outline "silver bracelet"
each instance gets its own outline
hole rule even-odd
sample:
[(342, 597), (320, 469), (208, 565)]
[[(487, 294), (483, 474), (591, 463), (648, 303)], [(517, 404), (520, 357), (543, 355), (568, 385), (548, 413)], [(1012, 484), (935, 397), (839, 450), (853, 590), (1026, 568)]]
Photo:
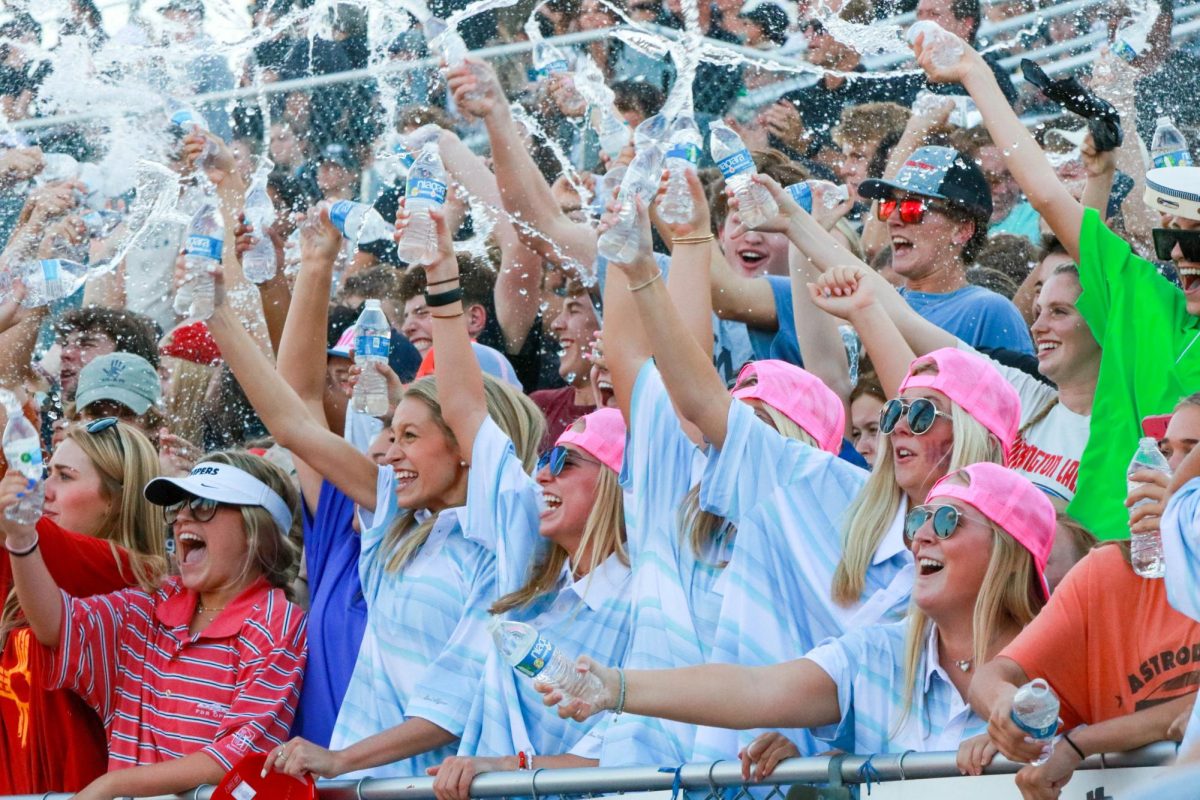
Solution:
[(619, 693), (617, 703), (614, 709), (614, 714), (619, 715), (623, 713), (626, 699), (626, 677), (623, 669), (618, 668), (619, 686)]

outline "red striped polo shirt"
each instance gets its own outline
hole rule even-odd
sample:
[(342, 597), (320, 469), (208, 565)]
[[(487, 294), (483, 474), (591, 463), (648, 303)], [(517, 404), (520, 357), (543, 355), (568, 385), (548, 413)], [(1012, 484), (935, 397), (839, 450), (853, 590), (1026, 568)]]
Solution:
[(193, 636), (187, 629), (199, 598), (174, 576), (153, 594), (134, 588), (90, 598), (66, 598), (60, 645), (47, 667), (50, 688), (71, 688), (100, 714), (109, 736), (109, 770), (168, 761), (202, 751), (227, 769), (250, 752), (264, 752), (286, 740), (295, 713), (306, 657), (306, 615), (262, 578), (236, 598), (204, 631)]

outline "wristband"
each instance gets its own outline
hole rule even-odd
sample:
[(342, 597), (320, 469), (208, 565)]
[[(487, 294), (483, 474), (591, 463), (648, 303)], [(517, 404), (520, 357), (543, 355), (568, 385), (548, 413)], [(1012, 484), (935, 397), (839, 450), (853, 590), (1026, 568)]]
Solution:
[(646, 288), (662, 278), (661, 268), (653, 277), (645, 281), (634, 286), (629, 286), (628, 290), (633, 293), (640, 291)]
[(430, 313), (430, 316), (436, 319), (451, 319), (460, 317), (464, 316), (465, 312), (461, 310), (459, 312), (450, 314), (436, 314)]
[(1073, 742), (1069, 736), (1069, 732), (1063, 732), (1062, 739), (1077, 753), (1081, 760), (1086, 760), (1086, 757), (1082, 750)]
[(29, 545), (25, 550), (16, 550), (11, 547), (6, 540), (5, 544), (5, 548), (12, 557), (24, 557), (30, 555), (38, 548), (39, 541), (39, 537), (35, 532), (35, 536), (31, 545)]
[(428, 307), (432, 308), (450, 305), (455, 302), (461, 301), (463, 297), (463, 293), (461, 288), (455, 288), (444, 292), (431, 294), (427, 292), (425, 294), (426, 303)]
[(685, 244), (696, 244), (709, 242), (715, 240), (715, 235), (711, 233), (681, 237), (672, 240), (672, 245)]
[(436, 286), (449, 283), (458, 282), (460, 279), (458, 275), (453, 277), (436, 281), (431, 281), (427, 282), (427, 286)]
[(618, 668), (619, 686), (619, 691), (617, 703), (614, 709), (614, 714), (619, 715), (623, 713), (626, 699), (626, 679), (624, 671), (625, 670)]

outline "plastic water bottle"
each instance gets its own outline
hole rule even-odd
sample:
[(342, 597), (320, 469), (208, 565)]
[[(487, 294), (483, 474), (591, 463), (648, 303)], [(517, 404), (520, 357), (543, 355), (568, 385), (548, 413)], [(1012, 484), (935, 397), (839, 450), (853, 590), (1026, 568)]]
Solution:
[(658, 209), (659, 216), (665, 222), (671, 224), (685, 223), (691, 219), (694, 213), (694, 205), (687, 181), (687, 175), (696, 171), (703, 145), (699, 129), (691, 115), (681, 114), (670, 124), (669, 147), (665, 155), (665, 167), (668, 172), (666, 190)]
[(386, 379), (375, 367), (376, 363), (387, 364), (390, 351), (391, 327), (378, 299), (368, 299), (356, 324), (355, 337), (355, 364), (362, 369), (355, 387), (352, 398), (353, 410), (373, 416), (385, 415), (389, 406)]
[(596, 177), (595, 184), (595, 193), (592, 199), (591, 212), (594, 217), (599, 218), (606, 212), (608, 203), (612, 201), (614, 193), (618, 190), (628, 168), (625, 164), (616, 164), (605, 173)]
[(774, 199), (765, 187), (752, 181), (752, 177), (758, 173), (750, 153), (738, 134), (721, 121), (714, 121), (710, 127), (710, 150), (727, 184), (732, 190), (738, 201), (738, 215), (743, 225), (748, 228), (756, 228), (766, 223), (778, 215), (779, 209)]
[(26, 295), (21, 304), (27, 308), (34, 308), (48, 305), (55, 301), (72, 295), (83, 285), (87, 276), (88, 268), (79, 262), (62, 259), (45, 259), (31, 262), (20, 270), (20, 276), (26, 288)]
[[(171, 124), (179, 129), (181, 136), (197, 133), (206, 133), (210, 130), (207, 122), (201, 114), (192, 108), (181, 104), (176, 101), (170, 101), (169, 105), (173, 108), (170, 118)], [(196, 161), (196, 167), (207, 167), (216, 153), (215, 142), (208, 141), (203, 151)]]
[(806, 180), (788, 186), (787, 191), (799, 206), (807, 213), (812, 213), (813, 205), (814, 188), (822, 188), (822, 204), (827, 210), (832, 210), (849, 198), (848, 189), (843, 185), (838, 185), (827, 181), (815, 180)]
[(1011, 715), (1014, 722), (1032, 738), (1049, 744), (1046, 755), (1030, 763), (1036, 766), (1044, 763), (1048, 760), (1058, 726), (1060, 703), (1058, 698), (1045, 680), (1037, 678), (1021, 686), (1014, 695)]
[(596, 131), (601, 148), (610, 159), (615, 159), (629, 143), (631, 136), (630, 127), (626, 121), (613, 112), (611, 108), (597, 107), (594, 116), (593, 126)]
[(348, 200), (340, 200), (333, 203), (329, 209), (330, 220), (343, 236), (357, 247), (368, 243), (390, 239), (394, 231), (393, 227), (387, 224), (383, 217), (373, 206)]
[(25, 497), (5, 512), (6, 518), (21, 525), (34, 525), (42, 515), (44, 489), (43, 480), (43, 460), (40, 440), (36, 430), (17, 406), (9, 406), (8, 419), (3, 436), (3, 450), (10, 469), (15, 469), (28, 479), (38, 481), (34, 489), (25, 491)]
[(909, 27), (906, 36), (906, 40), (909, 45), (914, 45), (917, 38), (920, 34), (924, 34), (923, 48), (932, 51), (932, 62), (934, 66), (943, 69), (951, 68), (958, 63), (964, 52), (961, 42), (935, 22), (931, 20), (919, 20)]
[(555, 74), (568, 73), (570, 69), (566, 56), (561, 50), (552, 44), (543, 40), (538, 40), (534, 45), (532, 58), (535, 80), (541, 80)]
[(75, 158), (68, 154), (62, 153), (43, 153), (43, 168), (37, 175), (35, 180), (39, 185), (74, 180), (80, 176), (81, 167)]
[(1187, 142), (1181, 131), (1175, 126), (1171, 118), (1167, 116), (1162, 116), (1158, 118), (1151, 142), (1151, 156), (1154, 169), (1158, 168), (1178, 166), (1194, 166), (1190, 153)]
[(256, 284), (261, 284), (273, 277), (277, 269), (275, 248), (266, 231), (275, 223), (276, 214), (275, 209), (267, 191), (267, 172), (260, 169), (255, 175), (245, 197), (244, 212), (247, 224), (251, 226), (257, 240), (253, 246), (242, 255), (243, 272), (246, 278)]
[(405, 208), (409, 215), (409, 221), (398, 243), (398, 258), (411, 265), (425, 265), (433, 263), (437, 254), (437, 243), (434, 225), (428, 211), (442, 208), (446, 197), (447, 175), (435, 143), (430, 142), (424, 146), (409, 172), (406, 185)]
[(640, 245), (641, 229), (636, 207), (636, 199), (640, 196), (648, 203), (657, 187), (657, 178), (662, 150), (657, 144), (651, 143), (639, 150), (623, 176), (618, 197), (620, 208), (617, 222), (600, 236), (597, 243), (598, 253), (610, 261), (618, 263), (630, 263), (637, 253)]
[(524, 623), (493, 618), (490, 625), (493, 638), (501, 654), (514, 669), (542, 684), (558, 689), (567, 699), (575, 698), (598, 707), (605, 700), (605, 691), (600, 679), (592, 673), (578, 673), (573, 661), (556, 648), (554, 644), (539, 634), (536, 628)]
[[(1165, 564), (1160, 530), (1156, 530), (1149, 532), (1131, 533), (1131, 561), (1134, 571), (1140, 576), (1146, 578), (1163, 578), (1165, 573)], [(1132, 473), (1141, 470), (1154, 470), (1162, 472), (1169, 477), (1171, 472), (1168, 462), (1159, 449), (1156, 440), (1152, 437), (1144, 437), (1139, 440), (1138, 446), (1127, 471), (1127, 488), (1130, 493), (1140, 486), (1142, 482), (1131, 479)], [(1136, 508), (1152, 501), (1148, 497), (1136, 502), (1132, 508)]]
[(119, 212), (107, 209), (89, 211), (82, 218), (91, 239), (102, 239), (108, 237), (121, 223), (124, 219), (124, 215)]
[[(431, 49), (442, 53), (447, 65), (451, 68), (458, 67), (466, 61), (469, 51), (465, 42), (455, 27), (448, 26), (443, 20), (432, 16), (425, 20), (423, 24)], [(473, 90), (464, 95), (464, 99), (473, 100), (479, 97), (479, 91)]]
[(1146, 9), (1145, 13), (1127, 16), (1120, 24), (1111, 48), (1111, 52), (1128, 62), (1132, 62), (1146, 50), (1150, 31), (1157, 19), (1157, 13), (1150, 13), (1150, 9)]
[(212, 316), (215, 303), (215, 289), (213, 273), (220, 267), (225, 240), (225, 225), (217, 204), (212, 185), (206, 181), (203, 201), (189, 223), (185, 244), (185, 263), (186, 281), (176, 296), (174, 307), (176, 313), (192, 320), (206, 320)]

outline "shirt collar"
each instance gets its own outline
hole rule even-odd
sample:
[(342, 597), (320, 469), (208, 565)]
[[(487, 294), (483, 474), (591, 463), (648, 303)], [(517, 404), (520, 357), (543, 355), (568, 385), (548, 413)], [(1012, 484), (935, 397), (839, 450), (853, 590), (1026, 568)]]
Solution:
[[(265, 577), (259, 577), (221, 611), (218, 615), (197, 637), (214, 639), (230, 637), (239, 631), (251, 615), (250, 611), (262, 602), (264, 597), (272, 588)], [(156, 618), (163, 624), (172, 629), (189, 626), (200, 599), (195, 591), (185, 588), (181, 582), (176, 582), (173, 588), (174, 594), (169, 594), (155, 609)]]
[(571, 591), (593, 611), (598, 611), (609, 601), (619, 598), (625, 589), (631, 572), (629, 567), (621, 562), (614, 552), (592, 571), (578, 579), (573, 578), (569, 563), (564, 565), (561, 579), (565, 584), (563, 592)]
[(932, 682), (935, 675), (939, 677), (949, 685), (953, 686), (948, 674), (940, 663), (938, 651), (938, 634), (936, 625), (930, 622), (925, 655), (923, 660), (924, 670), (924, 676), (923, 685), (925, 694), (930, 691)]
[(908, 509), (908, 500), (907, 495), (902, 495), (901, 502), (896, 514), (880, 543), (873, 557), (872, 566), (876, 566), (885, 562), (899, 554), (909, 551), (904, 539), (904, 522)]

